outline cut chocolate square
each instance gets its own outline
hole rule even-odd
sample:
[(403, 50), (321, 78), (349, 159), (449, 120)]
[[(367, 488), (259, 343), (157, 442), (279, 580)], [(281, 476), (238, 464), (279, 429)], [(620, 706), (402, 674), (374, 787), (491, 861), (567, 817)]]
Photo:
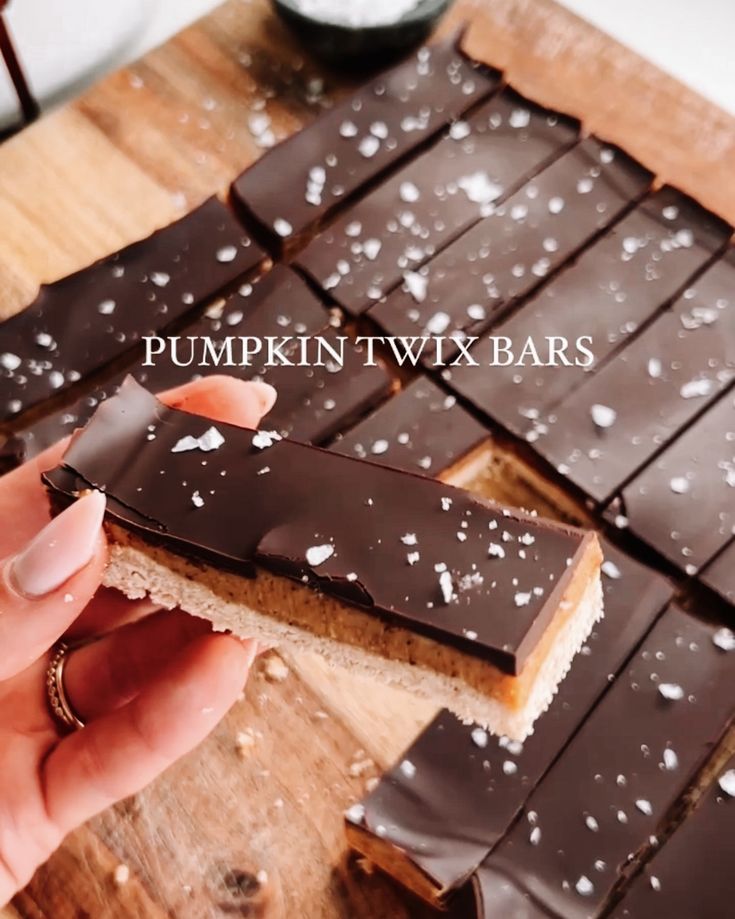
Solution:
[(224, 290), (266, 258), (225, 205), (213, 197), (196, 210), (148, 237), (63, 279), (41, 287), (38, 298), (24, 310), (0, 324), (0, 421), (8, 421), (60, 392), (129, 351), (147, 335), (159, 334), (175, 321)]
[(616, 357), (535, 424), (534, 448), (580, 489), (600, 503), (609, 500), (614, 493), (716, 398), (735, 376), (735, 301), (731, 294), (735, 280), (735, 263), (728, 258), (716, 262), (677, 302), (652, 323)]
[(562, 677), (602, 613), (599, 543), (595, 534), (546, 522), (481, 500), (440, 482), (300, 444), (265, 431), (254, 432), (166, 408), (131, 379), (96, 412), (84, 431), (76, 435), (59, 468), (45, 477), (57, 507), (86, 490), (99, 487), (107, 493), (110, 560), (104, 581), (132, 597), (151, 596), (158, 605), (178, 607), (211, 620), (216, 626), (272, 643), (284, 640), (431, 698), (501, 734), (522, 740), (549, 704)]
[(552, 273), (626, 210), (649, 189), (652, 174), (621, 151), (594, 138), (587, 138), (564, 154), (493, 210), (490, 215), (465, 233), (417, 272), (405, 279), (403, 287), (370, 309), (369, 316), (391, 335), (439, 335), (463, 340), (486, 329), (501, 313), (548, 278)]
[(508, 88), (479, 107), (466, 121), (456, 122), (438, 144), (415, 159), (374, 190), (308, 246), (296, 259), (296, 264), (352, 314), (362, 313), (407, 278), (411, 279), (416, 269), (458, 234), (486, 214), (494, 202), (501, 200), (576, 142), (579, 132), (578, 122), (533, 104)]
[[(551, 339), (560, 347), (569, 342), (574, 353), (555, 358), (552, 367), (536, 360), (530, 351), (521, 364), (487, 367), (494, 358), (492, 341), (479, 341), (471, 352), (481, 367), (461, 366), (448, 370), (445, 379), (457, 391), (514, 434), (524, 436), (534, 431), (534, 421), (584, 381), (586, 375), (603, 363), (663, 307), (725, 246), (732, 229), (676, 190), (666, 186), (645, 200), (552, 280), (508, 320), (494, 330), (495, 335), (508, 337), (519, 354), (529, 340), (541, 351)], [(585, 335), (593, 360), (576, 351), (576, 342)]]
[(455, 397), (448, 394), (427, 378), (419, 378), (333, 443), (331, 449), (348, 456), (355, 456), (411, 472), (443, 478), (457, 485), (470, 473), (476, 451), (488, 440), (488, 431), (459, 405)]
[(603, 576), (605, 615), (573, 662), (550, 707), (523, 745), (491, 737), (478, 726), (464, 725), (447, 711), (440, 714), (409, 748), (369, 796), (347, 813), (347, 835), (351, 845), (396, 879), (433, 904), (444, 903), (447, 896), (464, 882), (511, 826), (523, 804), (570, 739), (672, 596), (672, 588), (663, 578), (606, 544)]
[(399, 161), (494, 90), (499, 84), (499, 74), (464, 56), (454, 39), (419, 49), (414, 55), (338, 102), (321, 117), (263, 155), (233, 183), (232, 192), (239, 205), (262, 224), (274, 243), (291, 249), (366, 184)]
[(717, 771), (715, 779), (696, 810), (674, 833), (635, 880), (622, 900), (610, 915), (616, 919), (650, 919), (656, 915), (668, 919), (721, 919), (732, 912), (735, 885), (733, 881), (731, 849), (735, 831), (735, 755)]
[(665, 832), (693, 780), (732, 723), (735, 707), (732, 691), (735, 679), (735, 654), (721, 649), (716, 640), (722, 626), (672, 607), (664, 613), (626, 671), (621, 674), (556, 763), (526, 802), (523, 815), (484, 863), (486, 896), (494, 883), (514, 885), (519, 903), (525, 894), (552, 915), (578, 919), (599, 915), (612, 894), (657, 845), (657, 834)]
[(730, 541), (735, 531), (735, 396), (728, 394), (722, 398), (680, 436), (655, 460), (634, 478), (612, 502), (606, 513), (617, 526), (627, 528), (687, 574), (694, 575)]

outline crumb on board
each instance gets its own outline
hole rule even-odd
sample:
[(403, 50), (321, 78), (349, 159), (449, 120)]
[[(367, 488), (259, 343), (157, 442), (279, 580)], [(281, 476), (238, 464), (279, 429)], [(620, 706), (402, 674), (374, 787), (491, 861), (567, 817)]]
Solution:
[(113, 881), (116, 887), (122, 887), (130, 880), (130, 870), (128, 865), (122, 863), (117, 865), (113, 872)]
[(270, 682), (275, 682), (279, 683), (284, 681), (288, 676), (290, 671), (288, 667), (282, 659), (282, 658), (273, 652), (270, 652), (266, 658), (264, 664), (264, 674), (266, 679)]

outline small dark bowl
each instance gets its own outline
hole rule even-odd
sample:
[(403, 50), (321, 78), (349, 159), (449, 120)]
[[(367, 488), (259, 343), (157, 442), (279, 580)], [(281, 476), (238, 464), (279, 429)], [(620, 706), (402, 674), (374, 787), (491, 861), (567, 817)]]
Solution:
[(388, 25), (364, 27), (354, 27), (330, 23), (305, 15), (298, 9), (296, 0), (272, 0), (278, 13), (310, 51), (332, 65), (353, 70), (373, 69), (389, 63), (424, 42), (454, 0), (423, 0), (396, 22)]

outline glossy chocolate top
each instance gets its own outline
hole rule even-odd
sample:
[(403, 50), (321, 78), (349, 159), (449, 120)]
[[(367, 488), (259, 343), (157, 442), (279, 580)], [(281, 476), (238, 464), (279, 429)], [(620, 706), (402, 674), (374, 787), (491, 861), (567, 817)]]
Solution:
[[(678, 293), (727, 241), (731, 229), (680, 192), (667, 186), (649, 197), (611, 229), (533, 297), (514, 315), (493, 332), (511, 338), (518, 353), (530, 337), (542, 347), (547, 336), (559, 336), (574, 344), (579, 335), (591, 336), (595, 367), (624, 345), (627, 339)], [(471, 367), (452, 368), (448, 383), (515, 434), (535, 439), (536, 422), (545, 408), (551, 408), (583, 381), (590, 368), (572, 365), (534, 366), (530, 355), (522, 366), (494, 367), (484, 370)], [(492, 343), (481, 341), (474, 347), (473, 356), (483, 366), (492, 358)]]
[(400, 283), (405, 273), (413, 271), (462, 230), (487, 213), (493, 203), (503, 198), (578, 140), (579, 123), (534, 104), (508, 88), (479, 107), (466, 121), (456, 122), (437, 145), (417, 157), (366, 196), (306, 248), (296, 263), (351, 313), (361, 313)]
[(110, 519), (179, 554), (250, 577), (259, 565), (338, 597), (377, 616), (491, 662), (508, 673), (517, 674), (553, 616), (576, 563), (595, 536), (505, 510), (442, 483), (294, 442), (223, 424), (167, 408), (131, 379), (124, 383), (118, 395), (104, 403), (67, 450), (63, 465), (46, 479), (59, 499), (91, 485), (107, 491)]
[[(500, 75), (468, 59), (457, 48), (454, 39), (419, 49), (415, 54), (337, 103), (315, 121), (262, 156), (236, 180), (231, 189), (242, 205), (262, 222), (273, 237), (287, 240), (304, 232), (374, 177), (396, 162), (497, 87)], [(284, 196), (284, 185), (291, 191)]]
[(451, 466), (474, 447), (488, 438), (488, 431), (457, 403), (456, 398), (448, 394), (427, 378), (419, 378), (332, 444), (331, 449), (348, 456), (355, 456), (393, 467), (430, 476), (436, 476)]
[(735, 890), (732, 869), (732, 844), (735, 837), (735, 755), (718, 771), (714, 781), (695, 811), (664, 845), (633, 883), (629, 891), (611, 915), (616, 919), (650, 919), (655, 916), (677, 919), (720, 919), (732, 913)]
[[(386, 396), (392, 383), (383, 366), (367, 366), (362, 353), (352, 345), (345, 344), (343, 364), (335, 364), (326, 348), (319, 354), (319, 337), (336, 347), (336, 332), (329, 327), (334, 320), (297, 274), (283, 267), (278, 266), (256, 281), (244, 283), (236, 293), (207, 309), (205, 315), (178, 331), (176, 347), (156, 357), (154, 366), (146, 367), (137, 361), (69, 406), (35, 422), (15, 435), (4, 448), (6, 467), (28, 459), (86, 422), (100, 402), (114, 394), (128, 373), (152, 391), (159, 392), (208, 374), (223, 373), (242, 379), (264, 379), (276, 387), (279, 395), (268, 422), (282, 435), (319, 444)], [(216, 350), (228, 336), (265, 340), (267, 336), (276, 337), (280, 352), (292, 365), (264, 367), (264, 362), (276, 359), (268, 354), (266, 345), (252, 357), (252, 366), (217, 367), (202, 349), (201, 339), (209, 337)], [(299, 366), (301, 344), (286, 339), (318, 335), (306, 345), (306, 359), (321, 366)], [(239, 360), (242, 352), (233, 345), (233, 358)]]
[(628, 862), (629, 856), (652, 846), (651, 838), (666, 826), (671, 811), (710, 752), (732, 722), (735, 711), (732, 688), (735, 683), (735, 653), (723, 649), (716, 641), (722, 625), (701, 620), (672, 606), (662, 616), (629, 665), (612, 686), (559, 759), (525, 804), (523, 815), (485, 863), (558, 916), (580, 919), (598, 915)]
[(218, 293), (260, 262), (264, 255), (225, 206), (214, 197), (193, 212), (150, 236), (61, 280), (42, 287), (34, 303), (0, 325), (0, 421), (8, 420), (64, 389), (128, 351), (146, 335), (155, 334)]
[(609, 684), (611, 675), (617, 672), (671, 597), (671, 586), (660, 577), (607, 544), (602, 547), (606, 558), (603, 568), (605, 615), (573, 662), (548, 711), (538, 720), (533, 733), (522, 745), (487, 735), (483, 730), (463, 724), (447, 711), (441, 713), (413, 744), (363, 803), (362, 827), (395, 845), (431, 879), (439, 892), (458, 886), (477, 866), (508, 829), (524, 802)]
[(714, 400), (735, 376), (735, 299), (732, 294), (735, 277), (735, 262), (731, 257), (716, 262), (683, 296), (615, 357), (541, 420), (534, 448), (581, 489), (600, 502), (606, 499)]
[(693, 575), (729, 542), (735, 532), (735, 396), (731, 393), (722, 398), (635, 478), (612, 504), (609, 514), (620, 527), (625, 526), (688, 574)]
[(419, 271), (419, 280), (409, 275), (402, 288), (370, 310), (370, 316), (392, 335), (441, 335), (462, 338), (485, 331), (505, 307), (532, 290), (646, 192), (653, 176), (619, 149), (589, 137), (560, 157), (502, 203), (485, 219), (457, 239)]

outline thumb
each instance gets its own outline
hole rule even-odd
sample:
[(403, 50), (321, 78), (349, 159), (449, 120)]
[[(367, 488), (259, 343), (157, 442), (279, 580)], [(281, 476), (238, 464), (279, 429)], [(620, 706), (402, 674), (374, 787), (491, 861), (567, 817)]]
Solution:
[(20, 672), (45, 653), (79, 615), (98, 589), (106, 561), (106, 542), (101, 528), (106, 502), (103, 493), (93, 492), (73, 504), (52, 520), (17, 554), (0, 563), (0, 681)]

